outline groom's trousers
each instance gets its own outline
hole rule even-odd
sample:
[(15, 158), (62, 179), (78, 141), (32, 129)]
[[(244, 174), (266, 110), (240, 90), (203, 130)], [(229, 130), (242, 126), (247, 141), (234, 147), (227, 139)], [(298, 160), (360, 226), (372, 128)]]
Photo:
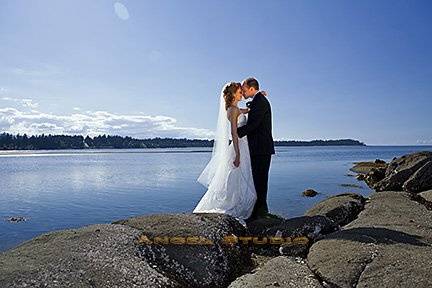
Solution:
[(264, 214), (268, 213), (267, 197), (268, 183), (268, 178), (271, 159), (271, 155), (270, 154), (266, 155), (251, 155), (251, 165), (253, 178), (256, 191), (257, 195), (257, 200), (252, 213), (251, 217), (255, 217), (264, 215)]

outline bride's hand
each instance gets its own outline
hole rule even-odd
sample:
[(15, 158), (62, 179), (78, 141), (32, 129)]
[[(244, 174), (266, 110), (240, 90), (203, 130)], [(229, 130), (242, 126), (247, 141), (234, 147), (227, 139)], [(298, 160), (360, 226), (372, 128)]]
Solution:
[(240, 163), (240, 157), (237, 155), (235, 158), (234, 162), (233, 163), (235, 167), (239, 167)]
[(250, 110), (249, 108), (240, 108), (240, 112), (244, 114), (248, 113)]
[(264, 96), (268, 96), (268, 93), (267, 92), (263, 90), (264, 91), (260, 91), (262, 95), (263, 94)]

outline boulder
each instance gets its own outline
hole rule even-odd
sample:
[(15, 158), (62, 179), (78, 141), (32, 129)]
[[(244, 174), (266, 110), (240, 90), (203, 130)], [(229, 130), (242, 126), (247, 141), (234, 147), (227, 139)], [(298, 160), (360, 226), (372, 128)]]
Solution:
[(366, 178), (366, 174), (359, 174), (355, 176), (357, 180), (362, 181), (364, 181)]
[(362, 174), (366, 174), (370, 172), (371, 169), (376, 168), (386, 168), (387, 166), (388, 165), (384, 162), (385, 163), (367, 162), (355, 162), (353, 167), (350, 170), (356, 173)]
[(139, 230), (123, 225), (97, 224), (75, 229), (70, 229), (52, 232), (38, 236), (10, 250), (0, 253), (0, 287), (119, 287), (181, 287), (179, 283), (154, 269), (152, 265), (137, 256), (138, 251), (135, 245), (135, 241), (140, 234)]
[(259, 218), (255, 220), (251, 221), (247, 223), (247, 228), (250, 235), (264, 235), (266, 230), (271, 227), (273, 227), (279, 225), (285, 221), (288, 219), (286, 219), (281, 217), (279, 218)]
[(290, 257), (280, 256), (272, 259), (267, 262), (261, 267), (258, 268), (250, 274), (246, 274), (238, 278), (227, 287), (232, 288), (251, 288), (272, 287), (299, 288), (297, 287), (310, 288), (319, 288), (323, 287), (313, 273), (309, 269), (304, 260), (297, 259)]
[(359, 213), (363, 210), (366, 200), (363, 196), (355, 193), (345, 193), (333, 196), (332, 196), (318, 203), (307, 211), (306, 210), (305, 216), (311, 216), (322, 215), (327, 217), (333, 221), (338, 225), (343, 226), (355, 219)]
[(430, 276), (432, 272), (432, 214), (425, 206), (411, 199), (410, 194), (403, 192), (381, 192), (372, 194), (369, 202), (355, 220), (345, 226), (339, 231), (326, 235), (320, 240), (314, 243), (310, 249), (307, 258), (309, 267), (322, 280), (328, 283), (330, 287), (378, 287), (382, 288), (407, 287), (432, 287), (432, 280)]
[(337, 230), (339, 226), (325, 216), (318, 215), (316, 216), (308, 216), (296, 217), (288, 219), (260, 219), (250, 222), (247, 226), (251, 236), (260, 237), (262, 240), (264, 236), (268, 239), (276, 237), (282, 237), (285, 241), (281, 245), (273, 244), (262, 244), (253, 246), (253, 250), (256, 254), (263, 255), (269, 255), (276, 256), (281, 255), (305, 257), (309, 247), (314, 240), (317, 239), (323, 235)]
[(390, 162), (386, 170), (385, 174), (385, 178), (380, 181), (373, 186), (376, 191), (403, 191), (402, 186), (414, 173), (428, 162), (432, 160), (432, 152), (428, 151), (422, 151), (402, 156)]
[(430, 161), (425, 164), (419, 169), (404, 183), (402, 187), (404, 191), (412, 192), (413, 193), (417, 193), (431, 189), (432, 189), (432, 161)]
[(385, 178), (385, 174), (386, 170), (385, 168), (372, 168), (369, 173), (367, 173), (363, 179), (370, 188), (374, 189), (374, 188), (377, 183)]
[(303, 196), (309, 197), (313, 197), (317, 195), (318, 193), (318, 192), (312, 189), (306, 189), (303, 193), (302, 192)]
[[(233, 236), (238, 237), (246, 235), (247, 231), (236, 219), (226, 214), (214, 213), (199, 213), (193, 214), (180, 213), (176, 214), (157, 214), (145, 216), (140, 216), (114, 222), (142, 231), (141, 240), (139, 247), (139, 254), (145, 261), (153, 264), (159, 271), (167, 273), (178, 282), (187, 287), (225, 287), (236, 278), (252, 268), (251, 252), (248, 246), (241, 243), (236, 243), (232, 245), (227, 245), (226, 236)], [(177, 237), (173, 238), (177, 244), (161, 242), (157, 242), (155, 237), (162, 237), (158, 240), (167, 239), (163, 237)], [(203, 244), (186, 244), (191, 242), (184, 242), (190, 239), (194, 241), (199, 239), (192, 237), (201, 237), (204, 241), (199, 240)], [(205, 239), (210, 240), (208, 245)]]

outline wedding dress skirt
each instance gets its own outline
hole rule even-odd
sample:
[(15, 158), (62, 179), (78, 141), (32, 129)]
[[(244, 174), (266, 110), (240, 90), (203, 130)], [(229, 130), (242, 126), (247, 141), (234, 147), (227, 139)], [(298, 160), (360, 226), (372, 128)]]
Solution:
[[(243, 219), (250, 218), (257, 198), (252, 173), (250, 156), (247, 136), (239, 139), (240, 161), (239, 167), (235, 167), (233, 163), (235, 159), (235, 150), (232, 142), (228, 147), (229, 151), (229, 162), (226, 169), (223, 169), (222, 175), (213, 178), (209, 184), (208, 189), (193, 211), (193, 213), (223, 213), (228, 214), (236, 218), (241, 224), (246, 225)], [(241, 113), (238, 120), (238, 127), (245, 125), (247, 121), (247, 117)], [(222, 165), (227, 163), (220, 163)]]

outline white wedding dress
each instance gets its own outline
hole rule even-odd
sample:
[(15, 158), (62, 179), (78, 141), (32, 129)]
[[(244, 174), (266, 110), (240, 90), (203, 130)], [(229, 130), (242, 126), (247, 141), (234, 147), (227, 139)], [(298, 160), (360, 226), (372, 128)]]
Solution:
[[(236, 218), (241, 224), (245, 225), (244, 219), (249, 218), (252, 213), (257, 198), (252, 175), (251, 164), (247, 136), (239, 139), (240, 161), (239, 167), (235, 167), (233, 163), (235, 156), (235, 151), (232, 141), (227, 148), (226, 152), (219, 151), (225, 153), (224, 157), (215, 157), (215, 153), (198, 180), (198, 181), (209, 188), (192, 212), (195, 213), (223, 213), (228, 214)], [(238, 120), (238, 127), (245, 125), (247, 121), (246, 114), (240, 114)], [(212, 168), (216, 171), (212, 173), (205, 171)], [(208, 174), (211, 174), (210, 178)]]

